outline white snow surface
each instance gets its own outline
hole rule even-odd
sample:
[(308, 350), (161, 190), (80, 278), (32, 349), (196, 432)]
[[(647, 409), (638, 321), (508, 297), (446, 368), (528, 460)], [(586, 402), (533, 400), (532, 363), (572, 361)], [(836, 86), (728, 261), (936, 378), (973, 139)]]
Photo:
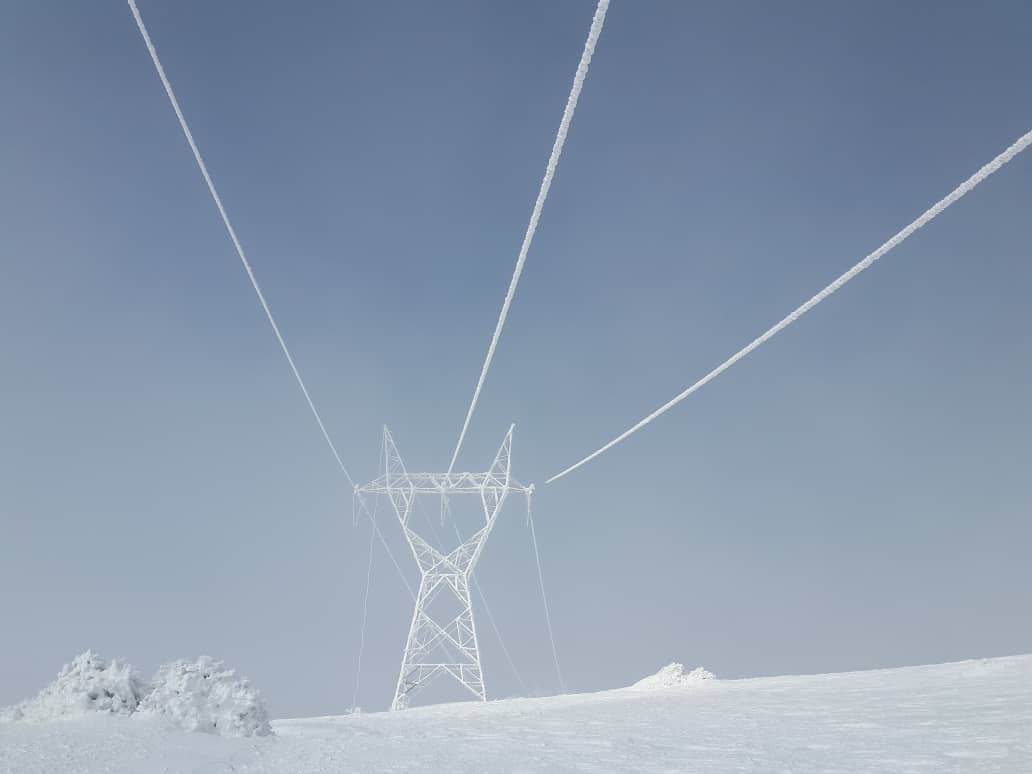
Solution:
[(247, 772), (251, 774), (339, 774), (346, 772), (759, 772), (827, 773), (870, 772), (909, 774), (952, 772), (1032, 772), (1032, 656), (1018, 656), (949, 664), (840, 674), (725, 680), (712, 679), (646, 691), (629, 688), (600, 693), (417, 708), (402, 712), (274, 721), (275, 736), (244, 739), (187, 733), (140, 712), (130, 717), (94, 714), (40, 723), (0, 723), (0, 772), (7, 774), (130, 774)]
[(692, 685), (703, 681), (715, 679), (714, 674), (702, 667), (696, 668), (687, 672), (682, 664), (674, 662), (661, 669), (656, 673), (634, 683), (631, 688), (642, 690), (651, 690)]

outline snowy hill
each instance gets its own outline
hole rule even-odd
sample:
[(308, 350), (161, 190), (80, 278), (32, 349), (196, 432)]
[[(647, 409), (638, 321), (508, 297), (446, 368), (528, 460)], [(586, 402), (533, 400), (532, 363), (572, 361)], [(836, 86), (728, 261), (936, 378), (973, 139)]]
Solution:
[(199, 774), (246, 771), (255, 774), (305, 774), (353, 772), (833, 772), (1032, 772), (1032, 655), (931, 666), (839, 674), (731, 680), (657, 680), (638, 687), (591, 694), (418, 708), (399, 713), (276, 721), (272, 737), (242, 739), (183, 732), (154, 717), (98, 715), (44, 722), (0, 722), (0, 772), (62, 774), (188, 772)]

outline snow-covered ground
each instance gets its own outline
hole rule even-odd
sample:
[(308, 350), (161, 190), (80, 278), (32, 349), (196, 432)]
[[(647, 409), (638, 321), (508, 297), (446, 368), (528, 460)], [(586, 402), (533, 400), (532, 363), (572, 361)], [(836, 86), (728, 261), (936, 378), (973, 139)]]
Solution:
[(190, 772), (194, 774), (233, 772), (292, 774), (363, 772), (880, 772), (896, 774), (911, 772), (1032, 772), (1032, 655), (942, 665), (839, 674), (731, 680), (699, 679), (676, 681), (669, 687), (639, 687), (592, 694), (429, 707), (395, 713), (276, 721), (272, 737), (232, 738), (186, 732), (166, 724), (160, 717), (98, 715), (42, 722), (0, 722), (0, 772), (61, 774)]

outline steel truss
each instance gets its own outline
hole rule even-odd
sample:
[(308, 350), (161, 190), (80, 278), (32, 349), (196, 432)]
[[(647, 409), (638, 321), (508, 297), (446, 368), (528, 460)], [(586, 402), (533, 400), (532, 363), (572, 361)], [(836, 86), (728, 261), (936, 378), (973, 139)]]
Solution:
[[(471, 576), (506, 499), (511, 492), (524, 493), (529, 499), (534, 486), (523, 486), (511, 476), (511, 449), (514, 426), (510, 427), (490, 469), (485, 473), (407, 473), (389, 429), (384, 426), (384, 475), (364, 485), (355, 487), (356, 498), (366, 495), (386, 495), (391, 501), (420, 570), (421, 579), (392, 707), (394, 711), (407, 707), (412, 697), (439, 675), (450, 675), (478, 699), (486, 701), (486, 696), (470, 591)], [(413, 506), (418, 495), (435, 495), (441, 497), (443, 511), (448, 497), (455, 495), (479, 495), (484, 513), (484, 525), (447, 554), (436, 548), (414, 531), (411, 522)], [(444, 618), (430, 610), (432, 604), (441, 609), (442, 598), (453, 607)]]

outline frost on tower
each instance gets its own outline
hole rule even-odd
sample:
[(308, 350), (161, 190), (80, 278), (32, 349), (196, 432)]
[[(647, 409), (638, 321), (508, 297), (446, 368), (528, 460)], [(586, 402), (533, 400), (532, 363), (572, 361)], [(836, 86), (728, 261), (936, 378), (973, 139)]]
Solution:
[[(511, 426), (489, 470), (485, 473), (407, 473), (390, 431), (384, 426), (385, 467), (383, 475), (371, 482), (355, 488), (356, 496), (385, 494), (390, 499), (420, 569), (421, 579), (403, 658), (392, 709), (404, 709), (414, 695), (440, 675), (450, 675), (478, 699), (487, 700), (485, 690), (470, 591), (472, 573), (506, 499), (511, 492), (524, 493), (529, 499), (534, 486), (523, 486), (510, 476), (513, 425)], [(447, 554), (414, 531), (411, 516), (418, 495), (439, 495), (444, 511), (449, 497), (455, 495), (479, 495), (483, 510), (483, 524)]]

